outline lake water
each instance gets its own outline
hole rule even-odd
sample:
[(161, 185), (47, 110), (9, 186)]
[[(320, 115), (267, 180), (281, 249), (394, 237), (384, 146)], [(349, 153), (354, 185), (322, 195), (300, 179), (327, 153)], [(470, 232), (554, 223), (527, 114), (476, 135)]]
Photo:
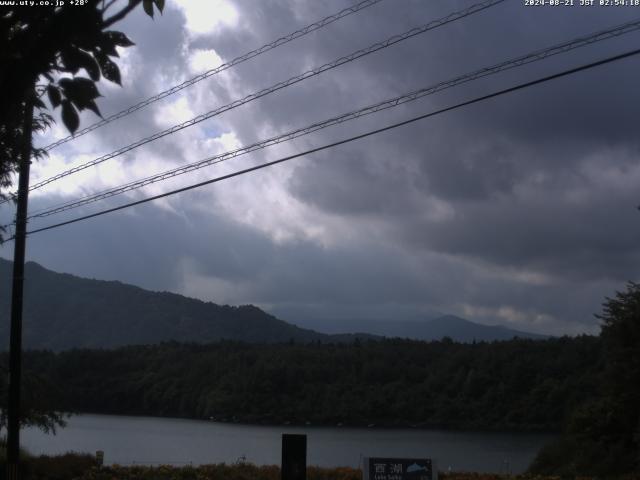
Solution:
[(70, 451), (95, 453), (98, 449), (105, 451), (105, 464), (181, 464), (233, 463), (242, 458), (257, 465), (280, 464), (282, 433), (303, 433), (307, 435), (308, 465), (359, 467), (362, 456), (395, 457), (426, 457), (436, 459), (439, 470), (470, 471), (504, 473), (519, 473), (525, 470), (539, 449), (554, 436), (543, 434), (526, 434), (457, 432), (437, 430), (307, 427), (237, 425), (195, 420), (96, 415), (80, 415), (69, 418), (67, 427), (59, 430), (56, 436), (46, 435), (34, 428), (24, 429), (21, 434), (21, 445), (33, 454), (58, 454)]

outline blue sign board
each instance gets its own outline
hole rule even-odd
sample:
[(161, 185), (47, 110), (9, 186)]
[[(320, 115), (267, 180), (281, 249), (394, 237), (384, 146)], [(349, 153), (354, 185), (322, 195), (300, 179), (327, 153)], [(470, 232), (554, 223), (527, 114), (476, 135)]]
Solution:
[(399, 458), (385, 458), (365, 457), (364, 462), (364, 480), (437, 480), (437, 472), (434, 463), (431, 459)]

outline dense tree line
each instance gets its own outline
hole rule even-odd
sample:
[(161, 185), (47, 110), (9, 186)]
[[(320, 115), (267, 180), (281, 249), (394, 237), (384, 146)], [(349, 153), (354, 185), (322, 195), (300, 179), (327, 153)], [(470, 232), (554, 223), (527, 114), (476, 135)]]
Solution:
[(597, 373), (602, 357), (599, 338), (584, 336), (540, 341), (522, 340), (488, 343), (460, 344), (447, 340), (429, 343), (405, 340), (392, 340), (346, 344), (293, 344), (261, 345), (226, 342), (205, 345), (168, 343), (155, 346), (126, 347), (115, 350), (75, 350), (57, 353), (43, 351), (26, 353), (25, 364), (30, 371), (59, 386), (55, 408), (83, 412), (186, 417), (261, 423), (295, 423), (394, 426), (434, 426), (452, 428), (537, 430), (559, 430), (571, 411), (597, 388)]
[(639, 478), (640, 472), (640, 284), (630, 282), (626, 290), (605, 301), (602, 314), (598, 316), (603, 323), (600, 338), (602, 346), (602, 364), (598, 372), (598, 388), (584, 398), (567, 420), (563, 434), (557, 441), (543, 449), (531, 468), (536, 472), (559, 474), (568, 476), (589, 475), (608, 477), (631, 473), (636, 474), (632, 478)]

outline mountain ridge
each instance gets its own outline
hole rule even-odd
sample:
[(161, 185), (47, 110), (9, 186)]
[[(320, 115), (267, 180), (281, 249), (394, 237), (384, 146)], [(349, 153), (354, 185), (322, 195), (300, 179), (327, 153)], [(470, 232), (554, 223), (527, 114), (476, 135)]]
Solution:
[(455, 341), (461, 342), (510, 340), (515, 337), (526, 339), (544, 339), (551, 338), (550, 336), (521, 331), (498, 325), (485, 325), (470, 321), (454, 315), (440, 315), (434, 318), (403, 320), (341, 318), (341, 319), (309, 318), (302, 321), (291, 320), (280, 314), (275, 315), (302, 328), (307, 328), (327, 334), (337, 334), (345, 332), (358, 332), (365, 331), (370, 334), (388, 337), (407, 338), (428, 341), (439, 340), (445, 337), (449, 337)]
[[(70, 274), (53, 272), (34, 262), (27, 262), (25, 266), (25, 297), (23, 331), (25, 348), (61, 350), (72, 348), (108, 348), (136, 344), (153, 344), (169, 341), (205, 343), (225, 339), (251, 342), (328, 341), (330, 336), (294, 326), (280, 320), (252, 305), (239, 306), (219, 305), (169, 292), (153, 292), (117, 281), (87, 279)], [(0, 341), (8, 345), (9, 287), (12, 262), (0, 259), (0, 280), (4, 284), (0, 291), (0, 311), (5, 321), (0, 323)]]
[[(334, 332), (321, 332), (307, 326), (285, 321), (253, 305), (229, 306), (192, 298), (170, 292), (154, 292), (118, 281), (89, 279), (66, 273), (54, 272), (34, 262), (26, 262), (25, 267), (25, 296), (23, 328), (23, 342), (26, 349), (46, 349), (58, 351), (76, 348), (114, 348), (127, 345), (156, 344), (169, 341), (203, 343), (230, 340), (252, 343), (315, 342), (348, 342), (356, 340), (378, 339), (383, 336), (436, 340), (448, 336), (457, 341), (481, 341), (506, 340), (518, 335), (522, 338), (545, 338), (497, 327), (506, 330), (494, 339), (482, 329), (491, 328), (451, 316), (440, 317), (441, 326), (429, 336), (422, 332), (398, 329), (404, 322), (395, 322), (396, 330), (381, 334), (374, 328)], [(12, 262), (0, 258), (0, 342), (8, 346), (10, 293)], [(486, 333), (468, 336), (450, 327), (465, 321), (467, 331), (474, 326)], [(427, 323), (420, 322), (423, 331)], [(375, 320), (367, 325), (375, 327)]]

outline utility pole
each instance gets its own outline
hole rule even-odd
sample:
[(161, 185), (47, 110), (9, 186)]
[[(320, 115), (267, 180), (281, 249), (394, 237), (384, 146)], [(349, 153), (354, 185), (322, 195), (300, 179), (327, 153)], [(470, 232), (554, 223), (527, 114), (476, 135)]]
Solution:
[(32, 85), (26, 92), (22, 136), (23, 141), (19, 169), (19, 175), (17, 199), (12, 288), (10, 338), (9, 371), (8, 425), (7, 448), (7, 480), (20, 480), (20, 461), (19, 448), (21, 391), (22, 334), (23, 289), (28, 201), (30, 165), (31, 161), (33, 109), (35, 91)]

